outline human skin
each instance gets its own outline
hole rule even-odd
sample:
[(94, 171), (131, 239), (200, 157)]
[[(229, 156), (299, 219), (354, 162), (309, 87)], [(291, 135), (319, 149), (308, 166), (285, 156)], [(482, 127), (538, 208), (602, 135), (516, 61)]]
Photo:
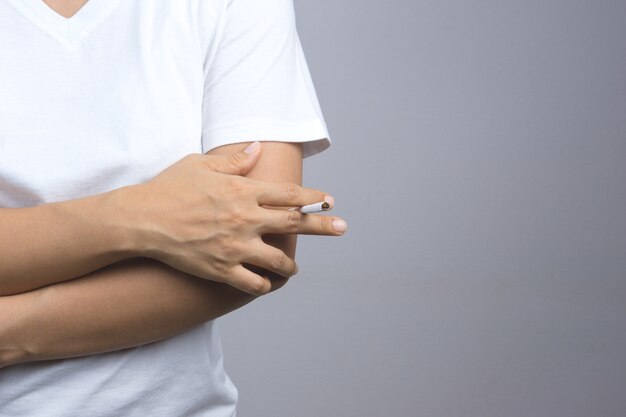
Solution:
[[(0, 366), (39, 360), (73, 357), (121, 349), (157, 341), (189, 329), (194, 326), (232, 311), (254, 300), (256, 296), (242, 292), (228, 285), (200, 279), (150, 258), (133, 258), (113, 264), (79, 278), (16, 295), (0, 297), (0, 316), (7, 318), (0, 323)], [(263, 155), (247, 176), (259, 180), (301, 183), (302, 156), (301, 146), (295, 143), (263, 143)], [(291, 257), (295, 256), (296, 235), (265, 236), (267, 242), (283, 250)], [(212, 154), (229, 154), (241, 149), (248, 144), (235, 144), (212, 150)], [(264, 276), (272, 276), (272, 290), (278, 289), (287, 279), (265, 272)]]
[[(120, 251), (107, 259), (102, 257), (102, 268), (77, 277), (73, 275), (53, 279), (54, 283), (29, 291), (0, 297), (0, 316), (4, 318), (0, 325), (0, 367), (30, 361), (88, 355), (150, 343), (177, 334), (203, 322), (220, 316), (241, 307), (257, 297), (224, 284), (201, 279), (173, 268), (154, 259), (139, 257), (117, 261), (128, 256), (128, 248), (121, 246)], [(284, 144), (267, 144), (264, 157), (247, 176), (270, 181), (286, 181), (299, 184), (301, 179), (301, 151), (299, 146)], [(52, 9), (66, 18), (73, 16), (87, 1), (82, 0), (42, 0)], [(264, 240), (294, 258), (296, 235), (265, 235)], [(248, 266), (252, 270), (272, 279), (271, 292), (285, 284), (286, 278)], [(217, 148), (211, 154), (226, 154), (242, 149), (243, 144)], [(20, 292), (17, 286), (13, 292)]]
[(304, 188), (292, 183), (276, 183), (246, 178), (236, 174), (247, 174), (264, 152), (258, 142), (255, 147), (226, 156), (190, 154), (175, 162), (148, 181), (77, 199), (55, 202), (24, 208), (0, 208), (0, 236), (11, 237), (0, 241), (0, 295), (12, 295), (78, 277), (124, 259), (143, 256), (156, 259), (186, 273), (203, 278), (227, 283), (247, 292), (259, 295), (270, 290), (270, 281), (244, 268), (244, 264), (256, 265), (284, 276), (294, 275), (296, 263), (283, 252), (264, 242), (262, 236), (269, 233), (284, 233), (339, 234), (326, 216), (303, 215), (295, 211), (276, 210), (267, 206), (303, 205), (324, 199), (324, 192)]
[(56, 12), (65, 18), (69, 18), (75, 14), (86, 4), (87, 0), (41, 0), (45, 3)]

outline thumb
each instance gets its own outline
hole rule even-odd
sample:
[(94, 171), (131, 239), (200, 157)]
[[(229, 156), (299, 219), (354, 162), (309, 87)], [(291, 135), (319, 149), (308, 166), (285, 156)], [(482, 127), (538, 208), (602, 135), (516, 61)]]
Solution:
[(261, 148), (261, 142), (256, 141), (242, 151), (228, 155), (206, 155), (206, 162), (210, 169), (216, 172), (234, 175), (244, 175), (248, 173), (257, 162), (259, 160)]

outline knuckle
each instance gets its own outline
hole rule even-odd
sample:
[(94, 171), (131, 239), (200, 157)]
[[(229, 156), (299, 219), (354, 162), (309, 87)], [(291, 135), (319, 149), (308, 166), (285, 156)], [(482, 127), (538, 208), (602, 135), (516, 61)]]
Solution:
[(210, 158), (205, 159), (204, 164), (209, 170), (214, 171), (219, 171), (219, 165), (217, 162), (213, 157), (208, 157)]
[(334, 229), (333, 230), (332, 221), (333, 221), (332, 217), (320, 216), (320, 223), (319, 230), (320, 234), (327, 234), (332, 233)]
[(274, 256), (273, 256), (270, 262), (273, 271), (284, 271), (287, 265), (287, 261), (286, 256), (285, 254), (279, 254)]
[(230, 194), (235, 197), (243, 197), (249, 193), (249, 185), (239, 177), (233, 177), (230, 181), (228, 185)]
[(258, 233), (258, 228), (262, 225), (264, 224), (265, 220), (259, 211), (260, 210), (252, 210), (247, 213), (246, 218), (246, 225), (251, 227), (251, 231), (252, 230), (256, 233)]
[(302, 221), (302, 213), (301, 213), (297, 211), (288, 211), (286, 217), (286, 225), (288, 230), (293, 231), (297, 230)]
[(282, 186), (283, 192), (288, 203), (290, 203), (296, 201), (300, 194), (300, 187), (295, 184), (291, 183), (283, 183)]
[(220, 249), (222, 255), (219, 259), (219, 263), (223, 264), (224, 266), (228, 265), (238, 258), (238, 254), (240, 253), (240, 248), (238, 242), (232, 235), (224, 234), (216, 237), (216, 243)]
[(228, 214), (228, 218), (230, 222), (231, 223), (236, 226), (238, 226), (244, 223), (245, 223), (246, 216), (244, 211), (241, 207), (235, 206), (230, 210)]
[(284, 277), (290, 277), (294, 275), (298, 272), (298, 268), (296, 262), (292, 259), (287, 257), (287, 261), (288, 267), (287, 275)]
[(237, 244), (231, 239), (226, 242), (222, 248), (224, 256), (224, 264), (227, 265), (231, 264), (234, 260), (238, 259), (238, 255), (240, 251)]
[(248, 284), (247, 289), (249, 292), (255, 295), (262, 295), (267, 292), (266, 287), (266, 285), (263, 279), (259, 278), (257, 279), (251, 280)]
[(223, 260), (218, 260), (220, 261), (215, 262), (211, 265), (213, 272), (212, 271), (213, 280), (220, 282), (228, 282), (231, 278), (231, 274), (229, 266), (227, 262)]
[(219, 227), (223, 233), (227, 233), (240, 238), (256, 230), (256, 229), (260, 223), (259, 216), (254, 210), (241, 206), (233, 206), (215, 215), (215, 220), (219, 225)]
[(220, 282), (229, 282), (231, 274), (231, 264), (226, 256), (222, 252), (218, 255), (214, 254), (207, 259), (203, 259), (203, 265), (206, 270), (207, 268), (207, 274), (210, 278), (212, 280)]
[(237, 174), (242, 174), (243, 172), (244, 160), (241, 154), (237, 153), (228, 156), (227, 159), (228, 164), (235, 170)]

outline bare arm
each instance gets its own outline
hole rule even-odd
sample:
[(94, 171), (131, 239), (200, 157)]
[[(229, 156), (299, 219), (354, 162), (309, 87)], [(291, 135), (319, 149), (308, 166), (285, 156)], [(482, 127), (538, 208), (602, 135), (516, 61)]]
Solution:
[[(252, 294), (261, 295), (272, 289), (269, 280), (243, 267), (243, 263), (254, 264), (284, 276), (292, 276), (296, 270), (296, 263), (283, 252), (264, 242), (260, 236), (272, 233), (298, 233), (339, 235), (322, 216), (303, 216), (298, 213), (272, 209), (273, 206), (302, 205), (322, 200), (323, 192), (285, 182), (280, 184), (241, 177), (250, 173), (263, 153), (259, 145), (244, 152), (232, 153), (227, 156), (190, 154), (177, 161), (146, 182), (87, 197), (26, 208), (0, 208), (0, 295), (12, 295), (79, 277), (120, 260), (143, 256), (156, 259), (176, 269), (201, 278), (227, 283)], [(265, 170), (256, 168), (254, 176)]]
[[(267, 142), (263, 144), (263, 155), (259, 161), (245, 176), (249, 178), (278, 183), (285, 182), (302, 185), (302, 148), (301, 144), (289, 143)], [(281, 235), (265, 235), (264, 240), (272, 245), (281, 249), (291, 258), (295, 258), (297, 234), (283, 234)], [(241, 150), (246, 144), (236, 144), (219, 147), (209, 153), (219, 155), (227, 155)], [(322, 229), (332, 229), (330, 224), (322, 225)], [(329, 223), (333, 219), (326, 216), (325, 220)], [(278, 278), (274, 273), (269, 275), (273, 277)]]
[(148, 258), (135, 258), (112, 265), (81, 278), (0, 299), (0, 314), (3, 318), (0, 328), (0, 367), (23, 362), (88, 355), (136, 346), (160, 340), (177, 334), (203, 322), (223, 315), (240, 307), (253, 300), (255, 296), (245, 293), (225, 284), (199, 279)]
[(114, 199), (119, 190), (109, 192), (77, 199), (24, 208), (0, 208), (0, 296), (15, 294), (77, 277), (132, 256), (133, 252), (132, 232), (119, 219), (114, 208)]
[[(0, 323), (0, 366), (28, 361), (85, 355), (135, 346), (163, 339), (186, 330), (195, 325), (230, 312), (251, 301), (256, 297), (223, 284), (198, 279), (151, 259), (135, 258), (108, 266), (75, 280), (60, 283), (18, 295), (0, 297), (0, 316), (8, 318)], [(302, 154), (300, 145), (281, 143), (264, 143), (263, 157), (247, 175), (257, 179), (301, 183)], [(270, 236), (272, 245), (280, 248), (293, 257), (295, 253), (295, 235)], [(231, 153), (245, 146), (241, 144), (218, 148), (213, 153)], [(285, 283), (285, 279), (275, 279), (276, 288)]]

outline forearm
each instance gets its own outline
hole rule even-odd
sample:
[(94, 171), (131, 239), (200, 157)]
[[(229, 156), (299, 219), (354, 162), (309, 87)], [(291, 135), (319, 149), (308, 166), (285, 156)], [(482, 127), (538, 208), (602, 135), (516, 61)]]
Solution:
[(124, 213), (123, 209), (118, 209), (120, 190), (113, 191), (73, 200), (44, 204), (38, 206), (23, 208), (0, 208), (0, 296), (20, 293), (51, 284), (82, 276), (105, 266), (133, 256), (135, 246), (134, 237), (122, 220)]
[(73, 357), (127, 348), (160, 340), (175, 335), (203, 322), (216, 318), (243, 306), (255, 298), (230, 286), (193, 277), (154, 260), (146, 258), (133, 258), (101, 269), (84, 277), (21, 294), (0, 298), (0, 358), (0, 366), (39, 360)]
[[(0, 365), (45, 359), (80, 356), (145, 344), (177, 334), (205, 321), (221, 316), (252, 301), (255, 297), (229, 286), (198, 279), (159, 262), (146, 258), (135, 258), (106, 267), (77, 279), (26, 293), (0, 298), (0, 316), (9, 318), (0, 322)], [(263, 156), (250, 176), (269, 181), (285, 181), (301, 183), (301, 149), (298, 145), (265, 143)], [(271, 244), (283, 250), (288, 256), (295, 257), (296, 235), (270, 235), (263, 237)], [(273, 291), (283, 285), (287, 279), (273, 276)], [(214, 153), (229, 152), (243, 144), (216, 149)]]
[[(270, 182), (287, 182), (300, 185), (302, 184), (303, 169), (302, 156), (302, 144), (294, 143), (272, 142), (265, 142), (263, 145), (263, 152), (260, 159), (250, 172), (246, 173), (246, 177)], [(297, 238), (297, 235), (266, 235), (262, 238), (269, 244), (279, 248), (285, 252), (290, 257), (295, 259)], [(235, 144), (227, 145), (214, 149), (207, 154), (215, 155), (226, 155), (240, 151), (250, 143)], [(274, 279), (274, 283), (278, 286), (283, 285), (285, 281), (279, 277), (266, 271), (265, 273)]]

